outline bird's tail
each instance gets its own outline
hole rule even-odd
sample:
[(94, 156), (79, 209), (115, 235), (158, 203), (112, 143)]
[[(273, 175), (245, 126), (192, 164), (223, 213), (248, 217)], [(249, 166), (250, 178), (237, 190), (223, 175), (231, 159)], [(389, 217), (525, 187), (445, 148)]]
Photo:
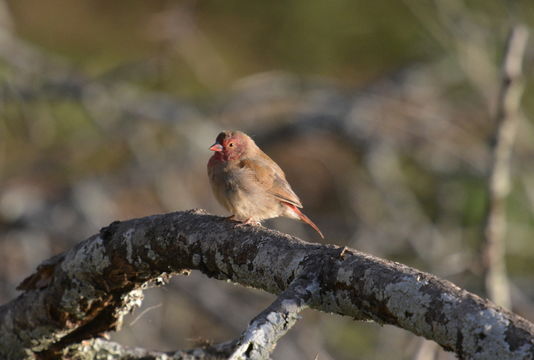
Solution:
[(315, 223), (299, 210), (295, 205), (288, 203), (284, 202), (284, 204), (291, 208), (299, 218), (301, 220), (312, 227), (324, 240), (324, 236), (320, 230)]

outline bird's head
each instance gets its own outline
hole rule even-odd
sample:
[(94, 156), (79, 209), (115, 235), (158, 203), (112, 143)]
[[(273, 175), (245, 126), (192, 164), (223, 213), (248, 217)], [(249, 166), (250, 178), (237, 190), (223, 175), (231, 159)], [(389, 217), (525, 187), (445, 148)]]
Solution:
[(222, 132), (217, 136), (216, 141), (210, 148), (210, 150), (215, 152), (215, 156), (225, 160), (234, 160), (242, 158), (249, 151), (253, 148), (254, 142), (248, 135), (240, 131), (227, 130)]

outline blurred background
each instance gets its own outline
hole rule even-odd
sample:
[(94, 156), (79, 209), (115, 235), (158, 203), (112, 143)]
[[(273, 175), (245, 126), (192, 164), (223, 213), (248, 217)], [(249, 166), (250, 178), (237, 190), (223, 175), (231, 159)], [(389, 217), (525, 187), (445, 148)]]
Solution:
[[(349, 0), (264, 2), (247, 0), (201, 1), (139, 0), (0, 0), (0, 304), (17, 296), (16, 285), (42, 261), (69, 248), (115, 220), (201, 207), (215, 214), (227, 215), (211, 194), (205, 169), (211, 144), (221, 129), (240, 129), (250, 134), (267, 153), (281, 165), (309, 215), (325, 233), (327, 241), (395, 260), (445, 278), (482, 295), (480, 249), (488, 196), (486, 190), (502, 57), (509, 28), (515, 23), (534, 24), (533, 1), (462, 0), (428, 1)], [(216, 343), (235, 338), (253, 317), (274, 300), (273, 295), (210, 279), (194, 271), (189, 277), (175, 277), (167, 287), (146, 290), (144, 304), (125, 320), (125, 327), (111, 337), (122, 344), (160, 350), (185, 349), (207, 340)], [(278, 359), (371, 359), (453, 359), (431, 343), (400, 329), (307, 310), (298, 324), (282, 339), (272, 357)], [(507, 203), (506, 257), (513, 310), (534, 322), (534, 122), (533, 74), (534, 48), (529, 46), (524, 57), (525, 90), (511, 165), (512, 187)], [(315, 243), (321, 240), (311, 229), (298, 222), (282, 219), (264, 224)]]

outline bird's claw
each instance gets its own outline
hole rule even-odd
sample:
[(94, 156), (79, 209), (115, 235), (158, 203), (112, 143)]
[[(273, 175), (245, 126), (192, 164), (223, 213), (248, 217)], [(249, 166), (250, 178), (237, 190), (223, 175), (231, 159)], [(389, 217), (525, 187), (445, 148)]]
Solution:
[(258, 221), (254, 221), (249, 218), (244, 221), (241, 222), (236, 225), (237, 226), (239, 227), (244, 226), (259, 226), (262, 224)]
[(237, 220), (234, 214), (230, 216), (225, 218), (226, 220), (230, 220), (238, 223), (234, 225), (237, 227), (247, 226), (257, 226), (262, 224), (258, 221), (254, 221), (250, 218), (243, 220)]

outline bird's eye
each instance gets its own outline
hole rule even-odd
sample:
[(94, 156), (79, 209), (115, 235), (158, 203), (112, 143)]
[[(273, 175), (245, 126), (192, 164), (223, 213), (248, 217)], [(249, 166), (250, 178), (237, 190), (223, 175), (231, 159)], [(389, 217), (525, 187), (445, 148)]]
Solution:
[(233, 147), (234, 145), (234, 144), (232, 141), (230, 144), (229, 142), (229, 147)]

